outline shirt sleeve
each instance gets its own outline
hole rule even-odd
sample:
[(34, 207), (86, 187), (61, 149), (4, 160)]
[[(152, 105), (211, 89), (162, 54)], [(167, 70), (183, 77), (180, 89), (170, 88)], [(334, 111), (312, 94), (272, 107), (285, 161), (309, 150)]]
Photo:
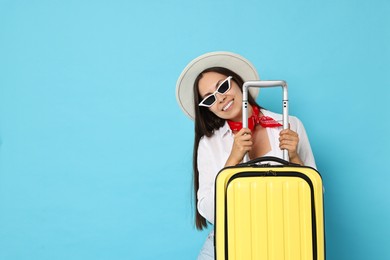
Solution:
[(215, 160), (213, 160), (214, 156), (212, 153), (213, 151), (207, 142), (203, 139), (201, 139), (198, 149), (198, 160), (197, 162), (199, 174), (199, 188), (197, 194), (198, 203), (197, 204), (197, 208), (200, 214), (208, 221), (214, 225), (214, 195), (215, 177), (219, 170), (216, 166)]

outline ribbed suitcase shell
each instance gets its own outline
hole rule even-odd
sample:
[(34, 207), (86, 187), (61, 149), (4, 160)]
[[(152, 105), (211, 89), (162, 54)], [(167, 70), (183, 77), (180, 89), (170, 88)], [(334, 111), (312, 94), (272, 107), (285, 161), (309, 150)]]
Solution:
[(254, 260), (258, 259), (267, 260), (320, 260), (325, 259), (325, 251), (323, 209), (323, 189), (321, 177), (317, 171), (308, 167), (293, 166), (239, 167), (224, 168), (216, 177), (215, 214), (215, 247), (216, 259), (243, 260)]

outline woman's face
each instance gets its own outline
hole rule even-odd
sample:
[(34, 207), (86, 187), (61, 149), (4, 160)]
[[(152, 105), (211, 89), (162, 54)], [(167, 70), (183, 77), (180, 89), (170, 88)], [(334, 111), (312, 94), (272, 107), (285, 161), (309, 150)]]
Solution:
[[(223, 119), (227, 119), (235, 121), (241, 121), (242, 117), (241, 111), (242, 107), (242, 93), (238, 85), (234, 80), (230, 80), (231, 88), (225, 94), (215, 93), (216, 101), (209, 109), (217, 116)], [(215, 72), (208, 72), (203, 74), (203, 77), (199, 80), (198, 87), (201, 100), (208, 95), (214, 93), (221, 82), (225, 80), (228, 76)]]

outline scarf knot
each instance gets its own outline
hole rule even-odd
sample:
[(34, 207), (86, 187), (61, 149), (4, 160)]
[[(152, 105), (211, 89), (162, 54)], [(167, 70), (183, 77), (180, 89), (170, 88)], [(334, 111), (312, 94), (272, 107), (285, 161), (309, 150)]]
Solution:
[[(252, 114), (248, 119), (248, 127), (252, 132), (256, 126), (256, 125), (260, 125), (263, 127), (277, 127), (282, 126), (282, 125), (272, 118), (268, 116), (260, 116), (260, 111), (259, 107), (255, 106), (252, 106)], [(227, 120), (229, 126), (232, 131), (238, 131), (242, 129), (242, 122), (236, 122), (231, 120)]]

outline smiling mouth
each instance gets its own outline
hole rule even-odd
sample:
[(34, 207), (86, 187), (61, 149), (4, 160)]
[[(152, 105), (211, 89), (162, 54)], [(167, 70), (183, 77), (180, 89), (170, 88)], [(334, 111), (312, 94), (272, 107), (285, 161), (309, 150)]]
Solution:
[(231, 101), (227, 103), (227, 105), (222, 108), (222, 111), (225, 111), (231, 107), (233, 103), (233, 100), (231, 100)]

